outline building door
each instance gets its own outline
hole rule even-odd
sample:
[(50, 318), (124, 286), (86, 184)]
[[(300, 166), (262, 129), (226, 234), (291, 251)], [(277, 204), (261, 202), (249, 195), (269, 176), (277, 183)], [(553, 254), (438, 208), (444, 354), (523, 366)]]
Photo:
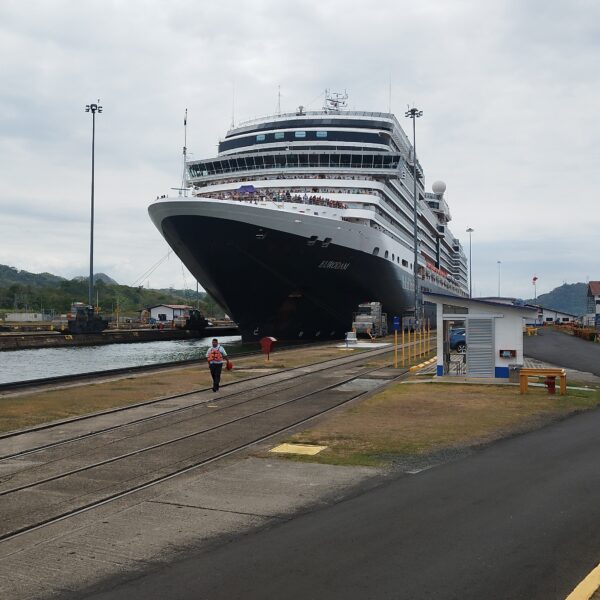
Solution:
[(466, 335), (467, 352), (466, 356), (468, 377), (495, 377), (494, 336), (494, 319), (488, 318), (474, 319), (467, 319)]

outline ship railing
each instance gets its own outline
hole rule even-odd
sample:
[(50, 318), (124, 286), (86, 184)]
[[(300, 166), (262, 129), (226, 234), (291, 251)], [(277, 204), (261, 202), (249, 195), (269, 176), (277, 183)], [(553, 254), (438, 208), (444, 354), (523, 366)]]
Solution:
[(199, 181), (194, 183), (193, 187), (197, 189), (204, 187), (234, 183), (243, 183), (259, 181), (290, 180), (301, 180), (356, 181), (367, 181), (375, 183), (380, 183), (382, 182), (365, 175), (344, 175), (332, 173), (322, 174), (307, 174), (301, 173), (292, 175), (279, 173), (276, 175), (255, 175), (251, 177), (228, 178), (224, 179), (216, 179), (209, 181)]
[(333, 116), (363, 116), (377, 118), (383, 118), (395, 121), (399, 124), (396, 118), (392, 113), (363, 111), (333, 110), (321, 110), (319, 111), (308, 111), (284, 113), (273, 115), (265, 115), (248, 119), (240, 122), (229, 130), (230, 132), (246, 126), (267, 121), (272, 121), (285, 120), (291, 118), (310, 116)]

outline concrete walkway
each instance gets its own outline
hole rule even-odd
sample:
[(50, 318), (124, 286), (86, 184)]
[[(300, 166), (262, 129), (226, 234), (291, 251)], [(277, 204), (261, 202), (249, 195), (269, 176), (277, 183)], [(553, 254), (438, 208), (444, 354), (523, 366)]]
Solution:
[(381, 472), (371, 468), (352, 468), (252, 458), (223, 462), (214, 470), (186, 474), (160, 486), (26, 535), (0, 544), (0, 597), (4, 600), (41, 600), (57, 596), (71, 599), (87, 597), (83, 590), (92, 587), (103, 587), (106, 580), (111, 586), (137, 578), (147, 571), (165, 568), (191, 553), (205, 551), (259, 529), (284, 522), (303, 512), (332, 505), (349, 494), (362, 492), (380, 480)]

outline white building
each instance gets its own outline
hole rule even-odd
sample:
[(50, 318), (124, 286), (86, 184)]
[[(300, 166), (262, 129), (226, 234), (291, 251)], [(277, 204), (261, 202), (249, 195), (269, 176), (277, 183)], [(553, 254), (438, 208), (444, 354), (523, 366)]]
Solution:
[(173, 305), (162, 304), (153, 306), (147, 308), (150, 314), (150, 319), (153, 319), (159, 322), (172, 321), (177, 318), (188, 316), (189, 312), (193, 307), (186, 305)]
[(585, 320), (587, 325), (595, 326), (600, 331), (600, 281), (591, 281), (588, 283), (587, 300), (587, 312)]
[(17, 312), (13, 313), (7, 313), (5, 320), (7, 322), (32, 322), (49, 321), (52, 319), (51, 315), (41, 313), (25, 312)]
[[(437, 376), (459, 374), (474, 378), (509, 378), (509, 365), (524, 365), (522, 319), (533, 320), (538, 310), (531, 306), (515, 305), (484, 300), (464, 298), (457, 296), (424, 292), (424, 300), (437, 304)], [(452, 331), (463, 327), (466, 331), (466, 354), (459, 355), (451, 353), (451, 343)], [(457, 356), (464, 365), (464, 370), (453, 371)]]
[(538, 318), (537, 324), (558, 324), (576, 322), (579, 320), (579, 316), (564, 312), (546, 308), (539, 307)]

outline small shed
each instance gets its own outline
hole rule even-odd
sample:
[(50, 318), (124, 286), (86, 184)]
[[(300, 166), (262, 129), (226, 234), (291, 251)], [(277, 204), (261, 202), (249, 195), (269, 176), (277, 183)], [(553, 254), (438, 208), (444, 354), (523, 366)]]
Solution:
[(160, 322), (171, 321), (177, 318), (187, 316), (193, 307), (186, 305), (177, 305), (159, 304), (148, 308), (150, 318)]
[[(476, 378), (509, 378), (509, 365), (523, 365), (523, 318), (531, 322), (537, 315), (537, 308), (529, 305), (509, 304), (498, 302), (461, 297), (447, 294), (424, 292), (424, 300), (437, 304), (437, 375), (459, 375)], [(457, 338), (462, 340), (462, 344), (456, 342)]]

